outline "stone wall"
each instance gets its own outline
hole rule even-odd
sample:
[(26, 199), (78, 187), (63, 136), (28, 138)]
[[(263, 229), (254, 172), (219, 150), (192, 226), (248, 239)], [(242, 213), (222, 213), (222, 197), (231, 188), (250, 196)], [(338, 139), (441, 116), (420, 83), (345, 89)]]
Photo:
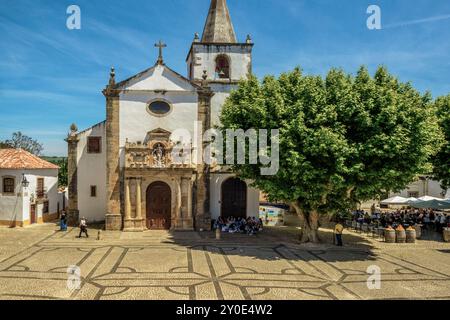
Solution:
[(107, 209), (105, 223), (106, 230), (122, 230), (121, 197), (121, 183), (120, 178), (121, 174), (119, 148), (119, 95), (117, 92), (107, 90), (105, 93), (106, 99), (106, 113), (107, 117), (106, 124), (106, 149), (107, 154), (106, 158), (107, 164), (107, 181), (106, 185), (107, 189)]

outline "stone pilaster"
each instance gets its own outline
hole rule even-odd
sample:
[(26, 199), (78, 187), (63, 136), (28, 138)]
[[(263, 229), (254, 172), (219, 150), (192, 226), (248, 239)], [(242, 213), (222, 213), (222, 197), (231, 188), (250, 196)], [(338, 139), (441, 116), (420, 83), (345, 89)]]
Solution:
[(107, 208), (105, 226), (106, 230), (118, 231), (122, 229), (121, 201), (120, 176), (121, 176), (120, 167), (119, 140), (119, 92), (115, 88), (115, 76), (114, 69), (111, 70), (109, 85), (103, 92), (106, 98), (106, 141), (107, 163)]
[(68, 182), (69, 196), (68, 209), (67, 216), (69, 225), (76, 226), (79, 221), (78, 197), (78, 193), (77, 158), (77, 150), (79, 139), (77, 133), (78, 130), (75, 124), (73, 124), (70, 129), (70, 133), (65, 141), (68, 143)]
[(183, 184), (185, 192), (184, 195), (186, 202), (185, 202), (187, 206), (186, 211), (186, 218), (189, 219), (193, 219), (192, 204), (192, 180), (190, 179), (183, 179)]
[[(125, 205), (124, 232), (140, 232), (144, 231), (144, 220), (142, 219), (141, 186), (142, 178), (125, 178), (125, 195), (124, 197)], [(132, 202), (133, 195), (135, 200), (135, 215), (132, 214)], [(135, 193), (131, 192), (130, 183), (132, 181), (134, 181), (135, 187), (133, 190)]]
[(194, 230), (194, 223), (192, 213), (192, 189), (191, 185), (192, 183), (191, 178), (183, 177), (178, 181), (176, 181), (177, 185), (177, 212), (176, 217), (173, 224), (173, 229), (176, 230), (190, 231)]
[(144, 220), (142, 216), (142, 178), (138, 178), (134, 181), (136, 181), (136, 208), (135, 225), (135, 229), (139, 231), (143, 231), (144, 229)]
[[(197, 178), (196, 201), (195, 224), (195, 229), (198, 230), (202, 229), (205, 230), (211, 230), (210, 197), (210, 167), (202, 159), (197, 166)], [(212, 91), (206, 86), (206, 78), (203, 83), (203, 88), (198, 91), (199, 96), (198, 119), (202, 124), (203, 132), (199, 133), (202, 137), (205, 130), (211, 129), (211, 99), (213, 95)], [(203, 142), (203, 151), (207, 147), (207, 143)]]
[(128, 177), (125, 182), (125, 219), (129, 219), (128, 220), (132, 218), (131, 215), (131, 207), (130, 188), (130, 180)]

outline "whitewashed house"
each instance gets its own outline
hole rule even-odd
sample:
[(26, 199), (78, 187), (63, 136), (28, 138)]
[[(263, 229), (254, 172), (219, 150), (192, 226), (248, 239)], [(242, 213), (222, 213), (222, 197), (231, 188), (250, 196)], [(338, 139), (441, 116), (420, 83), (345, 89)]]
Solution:
[(401, 191), (397, 193), (390, 193), (389, 197), (400, 196), (406, 198), (418, 198), (422, 197), (427, 196), (438, 198), (450, 198), (450, 190), (446, 190), (441, 187), (441, 183), (427, 176), (420, 176), (417, 180), (409, 185), (406, 189)]
[(20, 227), (47, 222), (56, 219), (58, 215), (58, 173), (59, 167), (27, 152), (21, 149), (0, 149), (0, 226)]
[[(398, 192), (391, 192), (384, 198), (392, 198), (398, 196), (404, 198), (419, 198), (427, 196), (444, 199), (450, 199), (450, 189), (448, 190), (443, 189), (440, 182), (432, 179), (430, 176), (421, 175), (405, 189)], [(377, 207), (381, 206), (381, 201), (386, 199), (377, 199), (362, 203), (359, 208), (369, 210), (374, 203)]]

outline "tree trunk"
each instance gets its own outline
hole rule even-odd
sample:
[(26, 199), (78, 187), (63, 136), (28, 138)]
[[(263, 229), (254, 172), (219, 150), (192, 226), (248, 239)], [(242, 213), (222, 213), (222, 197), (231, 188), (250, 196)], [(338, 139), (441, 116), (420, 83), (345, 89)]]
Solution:
[(318, 232), (319, 226), (319, 215), (317, 211), (304, 212), (298, 204), (299, 203), (293, 203), (292, 205), (295, 209), (302, 222), (301, 228), (300, 241), (302, 243), (320, 243), (320, 240)]

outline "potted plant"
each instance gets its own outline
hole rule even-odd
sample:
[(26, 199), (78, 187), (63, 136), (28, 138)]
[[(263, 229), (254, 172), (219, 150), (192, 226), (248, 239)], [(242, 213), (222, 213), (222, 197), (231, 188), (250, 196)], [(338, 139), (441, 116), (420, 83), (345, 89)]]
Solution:
[(450, 228), (444, 228), (443, 231), (443, 237), (445, 242), (450, 242)]
[(406, 242), (409, 243), (415, 243), (416, 241), (416, 229), (411, 226), (407, 228), (406, 233)]
[(385, 230), (384, 234), (385, 236), (385, 242), (388, 243), (395, 243), (396, 241), (396, 231), (390, 226), (388, 226)]
[(399, 243), (405, 243), (406, 241), (406, 232), (402, 225), (399, 225), (396, 230), (396, 242)]

